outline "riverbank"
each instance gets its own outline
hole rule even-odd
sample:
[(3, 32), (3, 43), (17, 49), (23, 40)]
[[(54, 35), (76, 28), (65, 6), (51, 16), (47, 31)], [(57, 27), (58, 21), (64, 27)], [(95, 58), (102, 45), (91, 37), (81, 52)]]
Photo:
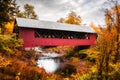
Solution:
[[(65, 47), (61, 48), (63, 47), (55, 47), (58, 48), (56, 50), (54, 46), (54, 49), (57, 51), (58, 50), (58, 54), (63, 56), (61, 56), (61, 57), (63, 65), (61, 65), (61, 66), (56, 72), (51, 74), (52, 73), (46, 73), (44, 69), (39, 67), (38, 66), (36, 61), (38, 60), (38, 56), (39, 58), (43, 52), (52, 52), (55, 50), (50, 50), (50, 48), (43, 49), (43, 51), (39, 53), (36, 53), (36, 51), (32, 50), (27, 51), (23, 49), (20, 49), (16, 55), (13, 55), (11, 56), (1, 53), (1, 56), (0, 61), (2, 62), (1, 65), (3, 62), (2, 68), (0, 64), (0, 79), (4, 79), (6, 80), (8, 79), (15, 80), (17, 76), (18, 77), (22, 80), (40, 80), (38, 79), (45, 80), (65, 80), (67, 78), (70, 80), (74, 80), (79, 77), (83, 75), (89, 71), (89, 67), (90, 67), (84, 60), (77, 57), (72, 56), (74, 57), (66, 58), (66, 56), (67, 52), (71, 51), (73, 47), (69, 47), (63, 48)], [(53, 65), (51, 64), (49, 64), (48, 67)], [(59, 48), (61, 49), (60, 51)], [(63, 53), (60, 53), (61, 52)], [(49, 55), (50, 57), (50, 54)]]
[[(66, 57), (70, 51), (75, 52), (77, 51), (71, 51), (74, 50), (75, 47), (67, 46), (58, 46), (56, 47), (52, 47), (46, 48), (44, 49), (48, 52), (54, 52), (63, 56), (60, 58), (62, 59), (62, 63), (60, 67), (56, 72), (55, 75), (57, 73), (59, 75), (66, 76), (70, 75), (69, 76), (73, 74), (77, 75), (76, 74), (78, 75), (78, 73), (80, 77), (81, 76), (88, 72), (92, 65), (85, 60), (84, 59), (80, 59), (78, 56), (73, 56), (75, 55), (68, 57), (70, 58), (67, 57), (66, 59)], [(53, 64), (49, 65), (47, 66), (53, 66), (51, 65)], [(72, 53), (75, 54), (76, 55), (76, 53)], [(59, 58), (58, 56), (57, 58)]]
[(53, 47), (45, 48), (46, 51), (55, 52), (59, 54), (61, 54), (65, 56), (67, 53), (75, 48), (75, 46), (55, 46), (57, 47)]
[(43, 68), (39, 68), (36, 64), (35, 58), (34, 56), (32, 57), (31, 58), (29, 54), (28, 53), (30, 52), (20, 51), (20, 53), (15, 56), (10, 56), (3, 54), (0, 55), (0, 63), (1, 61), (0, 66), (0, 79), (3, 80), (17, 80), (16, 77), (20, 78), (20, 80), (32, 80), (37, 79), (37, 80), (43, 77), (43, 75), (46, 75), (46, 73)]

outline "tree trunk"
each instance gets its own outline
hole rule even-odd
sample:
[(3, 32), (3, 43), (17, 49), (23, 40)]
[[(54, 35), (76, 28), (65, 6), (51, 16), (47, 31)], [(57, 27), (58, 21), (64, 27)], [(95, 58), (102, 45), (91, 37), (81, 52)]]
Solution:
[(104, 56), (102, 55), (100, 59), (100, 64), (98, 66), (98, 75), (97, 79), (100, 80), (102, 80), (102, 76), (103, 78), (102, 73), (103, 69), (102, 71), (103, 66)]

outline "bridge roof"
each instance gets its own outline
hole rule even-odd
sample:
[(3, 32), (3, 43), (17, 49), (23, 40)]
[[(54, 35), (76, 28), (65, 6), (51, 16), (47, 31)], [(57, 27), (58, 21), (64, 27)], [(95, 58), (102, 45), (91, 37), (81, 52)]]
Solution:
[(57, 30), (67, 31), (80, 32), (93, 33), (97, 33), (89, 26), (83, 25), (75, 25), (62, 23), (47, 21), (38, 20), (30, 19), (20, 18), (16, 18), (17, 23), (18, 27), (29, 28), (35, 28), (42, 29)]

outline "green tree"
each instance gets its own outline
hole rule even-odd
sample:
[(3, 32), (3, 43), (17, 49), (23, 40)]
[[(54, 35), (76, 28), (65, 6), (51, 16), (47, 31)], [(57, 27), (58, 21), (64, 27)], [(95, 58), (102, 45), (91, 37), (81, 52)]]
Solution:
[(24, 7), (24, 11), (22, 12), (20, 12), (16, 15), (19, 17), (32, 19), (38, 19), (38, 17), (35, 12), (34, 10), (34, 6), (27, 4), (25, 4)]
[(18, 7), (16, 5), (15, 0), (0, 0), (0, 21), (1, 33), (4, 34), (4, 29), (5, 31), (4, 25), (5, 23), (11, 21), (15, 19), (15, 16), (18, 11)]

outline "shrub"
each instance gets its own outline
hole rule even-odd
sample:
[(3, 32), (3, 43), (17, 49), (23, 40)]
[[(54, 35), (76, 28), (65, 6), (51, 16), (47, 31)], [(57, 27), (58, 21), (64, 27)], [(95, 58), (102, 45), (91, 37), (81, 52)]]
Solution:
[(0, 51), (5, 54), (9, 56), (13, 56), (17, 55), (17, 54), (19, 50), (22, 46), (23, 42), (22, 39), (18, 39), (9, 37), (7, 38), (3, 36), (4, 37), (0, 37)]
[(94, 55), (95, 54), (90, 53), (92, 54), (90, 54), (86, 57), (86, 61), (87, 60), (90, 62), (96, 63), (94, 62), (96, 61)]
[(114, 64), (110, 63), (110, 67), (109, 78), (111, 80), (120, 80), (120, 63)]
[[(20, 78), (20, 80), (38, 80), (42, 78), (44, 75), (45, 77), (45, 73), (44, 69), (39, 68), (34, 66), (29, 66), (25, 61), (21, 61), (15, 58), (12, 58), (11, 63), (11, 64), (5, 67), (0, 67), (0, 79), (5, 80), (15, 80), (15, 78)], [(20, 73), (19, 75), (17, 74)]]
[(70, 64), (65, 64), (64, 67), (59, 70), (61, 76), (65, 77), (69, 77), (74, 73), (76, 73), (76, 69), (75, 66), (74, 66)]
[(83, 59), (87, 57), (87, 54), (85, 53), (80, 52), (76, 55), (81, 59)]
[(34, 56), (34, 59), (36, 55), (34, 50), (31, 50), (27, 51), (23, 50), (22, 53), (23, 51), (23, 56), (29, 59), (33, 58)]
[(70, 58), (70, 57), (74, 56), (74, 52), (75, 51), (71, 50), (66, 54), (66, 58)]
[(94, 51), (94, 48), (89, 48), (91, 49), (85, 49), (80, 51), (77, 56), (81, 58), (81, 59), (85, 58), (87, 61), (95, 63), (95, 62), (97, 58), (98, 52)]
[(97, 80), (97, 69), (94, 67), (92, 67), (90, 71), (82, 76), (77, 78), (77, 80)]
[(0, 68), (9, 66), (10, 64), (11, 66), (11, 62), (7, 60), (5, 60), (1, 55), (0, 58)]

